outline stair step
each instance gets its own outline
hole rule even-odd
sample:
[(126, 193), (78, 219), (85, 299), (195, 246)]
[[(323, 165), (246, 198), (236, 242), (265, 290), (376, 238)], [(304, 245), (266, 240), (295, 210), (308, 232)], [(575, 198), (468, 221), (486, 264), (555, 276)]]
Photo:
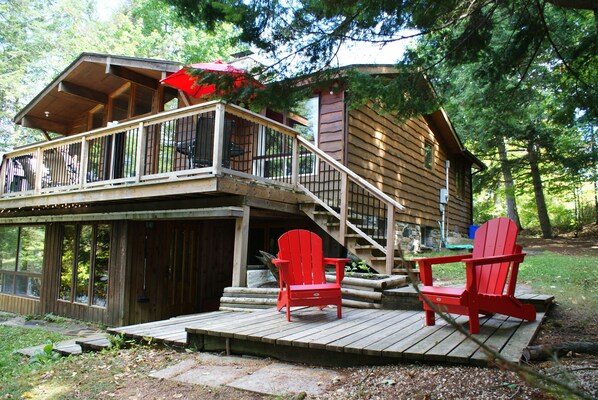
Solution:
[(228, 287), (224, 289), (224, 296), (228, 297), (255, 298), (255, 297), (262, 298), (278, 298), (279, 288), (257, 288), (235, 287)]
[(223, 303), (239, 305), (243, 304), (258, 305), (276, 305), (277, 298), (255, 298), (233, 297), (229, 297), (223, 296), (220, 300), (221, 305)]
[(111, 346), (111, 342), (105, 334), (101, 336), (84, 338), (75, 342), (81, 347), (83, 352), (100, 351)]

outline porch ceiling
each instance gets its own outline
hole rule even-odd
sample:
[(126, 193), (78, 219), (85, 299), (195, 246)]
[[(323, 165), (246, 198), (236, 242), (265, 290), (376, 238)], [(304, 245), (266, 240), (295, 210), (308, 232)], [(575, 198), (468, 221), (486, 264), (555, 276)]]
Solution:
[(106, 104), (110, 95), (116, 91), (129, 81), (156, 90), (159, 86), (159, 81), (165, 73), (171, 73), (176, 71), (180, 68), (180, 64), (174, 62), (86, 53), (83, 53), (39, 94), (20, 112), (15, 117), (14, 122), (23, 126), (57, 133), (63, 135), (68, 135), (71, 127), (83, 114), (99, 104)]

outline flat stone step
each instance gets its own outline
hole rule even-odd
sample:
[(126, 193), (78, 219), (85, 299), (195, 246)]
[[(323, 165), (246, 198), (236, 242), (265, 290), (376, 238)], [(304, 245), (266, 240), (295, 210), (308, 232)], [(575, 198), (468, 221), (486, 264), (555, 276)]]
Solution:
[[(103, 333), (99, 333), (83, 338), (74, 338), (59, 342), (53, 343), (53, 351), (63, 356), (76, 355), (83, 353), (85, 351), (97, 351), (109, 346), (110, 342), (107, 338), (107, 334)], [(42, 351), (46, 344), (35, 346), (15, 351), (19, 354), (30, 357), (38, 351)], [(84, 344), (90, 342), (96, 344), (94, 348), (86, 348)], [(99, 343), (103, 341), (108, 344), (101, 348), (95, 343)]]
[(106, 334), (98, 335), (94, 337), (89, 337), (78, 340), (76, 342), (82, 349), (82, 351), (87, 352), (96, 351), (100, 351), (111, 346), (111, 342)]

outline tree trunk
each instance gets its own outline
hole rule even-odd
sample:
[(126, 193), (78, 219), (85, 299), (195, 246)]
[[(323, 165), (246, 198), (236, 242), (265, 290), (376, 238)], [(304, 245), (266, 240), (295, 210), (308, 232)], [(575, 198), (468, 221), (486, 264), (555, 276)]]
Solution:
[(550, 345), (545, 345), (529, 346), (523, 349), (522, 358), (526, 361), (540, 361), (549, 359), (555, 356), (562, 357), (566, 355), (570, 352), (598, 355), (598, 342), (567, 342), (565, 343)]
[(539, 222), (542, 232), (543, 238), (548, 239), (553, 238), (551, 225), (547, 210), (547, 208), (543, 191), (543, 186), (538, 161), (538, 155), (536, 147), (531, 139), (528, 143), (528, 158), (530, 165), (530, 170), (532, 178)]
[(504, 137), (500, 137), (497, 144), (502, 173), (504, 181), (506, 202), (507, 206), (507, 216), (514, 221), (520, 230), (522, 229), (518, 213), (515, 195), (515, 187), (510, 165), (507, 154)]

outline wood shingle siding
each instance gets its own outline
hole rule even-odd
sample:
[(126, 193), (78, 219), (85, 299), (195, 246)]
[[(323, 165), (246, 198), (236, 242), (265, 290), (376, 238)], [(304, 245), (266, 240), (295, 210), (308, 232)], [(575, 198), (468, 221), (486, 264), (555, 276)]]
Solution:
[(319, 134), (319, 140), (318, 147), (330, 155), (336, 160), (342, 162), (344, 161), (345, 132), (345, 114), (344, 93), (330, 94), (324, 91), (320, 97)]
[[(399, 220), (409, 223), (433, 227), (437, 227), (437, 222), (440, 218), (439, 205), (439, 189), (445, 186), (445, 161), (450, 158), (441, 139), (436, 135), (423, 117), (412, 119), (403, 123), (396, 122), (391, 115), (381, 115), (371, 108), (364, 106), (349, 112), (348, 131), (348, 167), (357, 172), (377, 187), (407, 206), (406, 210)], [(467, 233), (471, 212), (467, 198), (470, 192), (468, 174), (466, 178), (466, 195), (464, 199), (458, 198), (455, 188), (455, 168), (451, 167), (449, 175), (450, 199), (448, 209), (448, 218), (451, 229), (457, 227), (460, 232)], [(425, 167), (423, 149), (426, 142), (431, 143), (433, 150), (433, 166), (431, 170)]]

